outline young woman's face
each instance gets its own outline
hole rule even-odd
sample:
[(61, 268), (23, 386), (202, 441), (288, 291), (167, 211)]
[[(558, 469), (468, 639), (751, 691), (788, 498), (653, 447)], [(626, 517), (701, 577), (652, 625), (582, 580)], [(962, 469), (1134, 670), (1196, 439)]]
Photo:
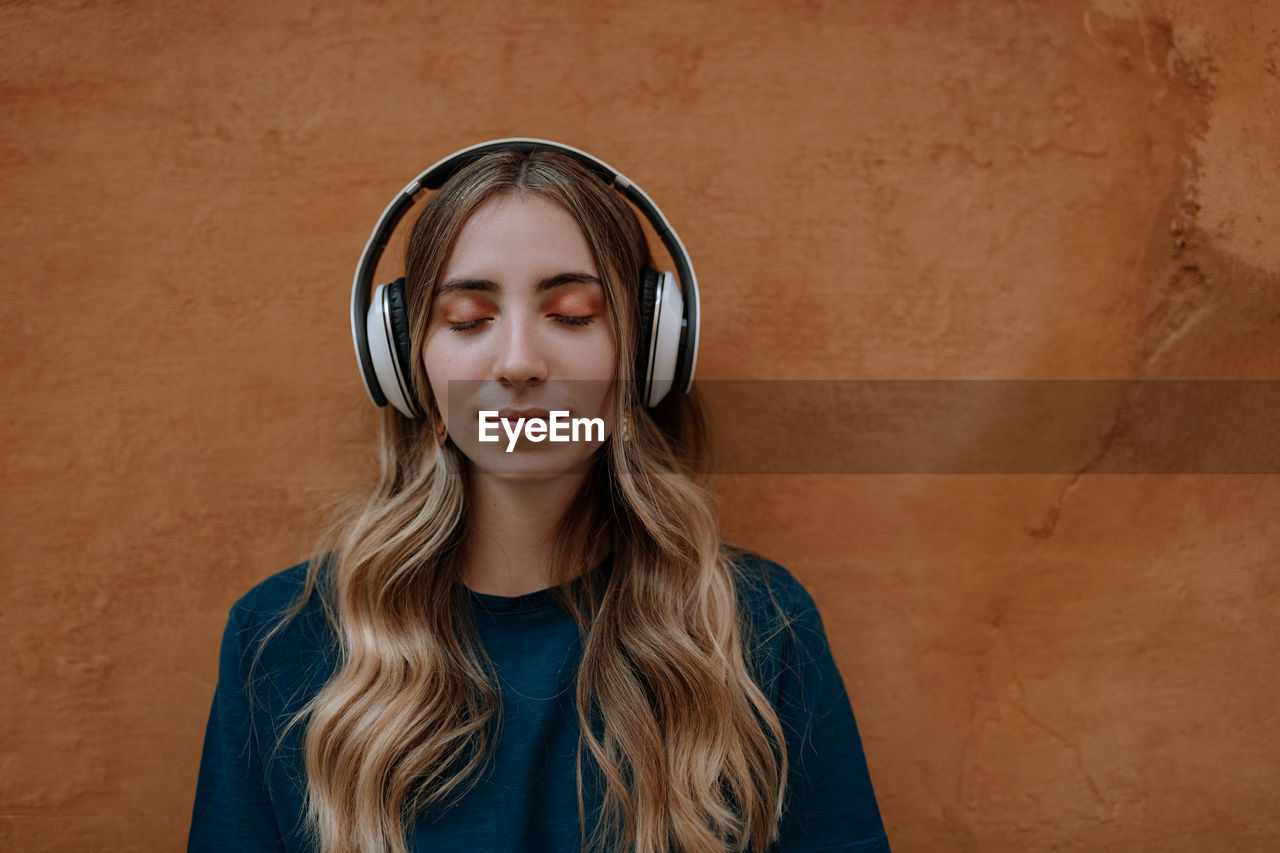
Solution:
[[(556, 477), (581, 465), (604, 442), (595, 430), (579, 432), (577, 442), (529, 441), (522, 429), (512, 451), (507, 428), (515, 429), (519, 418), (546, 420), (542, 412), (569, 411), (569, 418), (602, 418), (606, 437), (612, 420), (611, 389), (616, 366), (616, 339), (601, 278), (584, 235), (570, 215), (556, 204), (535, 195), (512, 193), (493, 198), (476, 209), (465, 224), (447, 260), (430, 309), (422, 360), (437, 404), (455, 444), (480, 469), (507, 478), (538, 479)], [(480, 442), (479, 412), (496, 410), (512, 417), (489, 431), (499, 441)]]

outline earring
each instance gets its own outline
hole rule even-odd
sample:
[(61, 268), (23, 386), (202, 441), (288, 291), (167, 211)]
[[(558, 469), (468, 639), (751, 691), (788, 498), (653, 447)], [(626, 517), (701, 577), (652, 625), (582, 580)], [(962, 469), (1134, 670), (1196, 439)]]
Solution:
[(437, 440), (442, 444), (446, 441), (448, 434), (447, 424), (441, 416), (436, 422), (434, 430)]
[(621, 437), (624, 442), (630, 440), (631, 430), (630, 418), (628, 414), (624, 413), (621, 426)]

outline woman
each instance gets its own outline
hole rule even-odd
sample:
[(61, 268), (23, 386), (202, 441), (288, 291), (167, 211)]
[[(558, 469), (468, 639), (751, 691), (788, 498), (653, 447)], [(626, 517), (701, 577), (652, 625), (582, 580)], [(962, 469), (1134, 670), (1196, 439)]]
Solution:
[[(851, 708), (813, 600), (786, 568), (721, 544), (707, 495), (698, 483), (707, 444), (696, 394), (654, 389), (649, 336), (655, 277), (639, 219), (590, 156), (549, 143), (502, 146), (458, 160), (415, 224), (407, 250), (404, 302), (405, 391), (381, 422), (381, 477), (370, 495), (341, 515), (309, 560), (263, 581), (232, 606), (198, 782), (188, 850), (384, 851), (431, 850), (888, 850)], [(572, 442), (539, 441), (526, 430), (559, 411), (602, 423)], [(479, 414), (499, 412), (499, 442), (480, 441)], [(693, 374), (687, 339), (674, 373)]]

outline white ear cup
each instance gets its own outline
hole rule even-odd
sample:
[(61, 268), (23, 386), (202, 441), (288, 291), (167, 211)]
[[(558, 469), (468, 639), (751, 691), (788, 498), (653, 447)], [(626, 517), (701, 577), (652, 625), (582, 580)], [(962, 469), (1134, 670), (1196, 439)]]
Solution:
[(387, 284), (377, 286), (367, 314), (366, 331), (372, 361), (380, 387), (389, 402), (409, 419), (415, 417), (407, 400), (407, 377), (401, 375), (401, 366), (394, 354), (394, 334), (390, 319), (390, 308), (387, 302)]
[(652, 359), (647, 406), (656, 406), (670, 390), (674, 383), (683, 315), (683, 298), (672, 272), (662, 272), (656, 294), (655, 324)]

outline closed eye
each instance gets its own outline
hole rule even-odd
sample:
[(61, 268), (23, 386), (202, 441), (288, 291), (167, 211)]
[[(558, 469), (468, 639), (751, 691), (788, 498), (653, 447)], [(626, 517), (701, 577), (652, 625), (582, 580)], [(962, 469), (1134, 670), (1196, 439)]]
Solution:
[(593, 322), (594, 318), (592, 315), (574, 315), (552, 314), (551, 317), (557, 322), (571, 326), (584, 326)]
[[(575, 315), (551, 314), (550, 317), (555, 321), (564, 325), (579, 327), (592, 323), (595, 319), (593, 315)], [(461, 332), (475, 329), (492, 318), (479, 318), (474, 320), (457, 322), (448, 322), (448, 326), (452, 331)]]

